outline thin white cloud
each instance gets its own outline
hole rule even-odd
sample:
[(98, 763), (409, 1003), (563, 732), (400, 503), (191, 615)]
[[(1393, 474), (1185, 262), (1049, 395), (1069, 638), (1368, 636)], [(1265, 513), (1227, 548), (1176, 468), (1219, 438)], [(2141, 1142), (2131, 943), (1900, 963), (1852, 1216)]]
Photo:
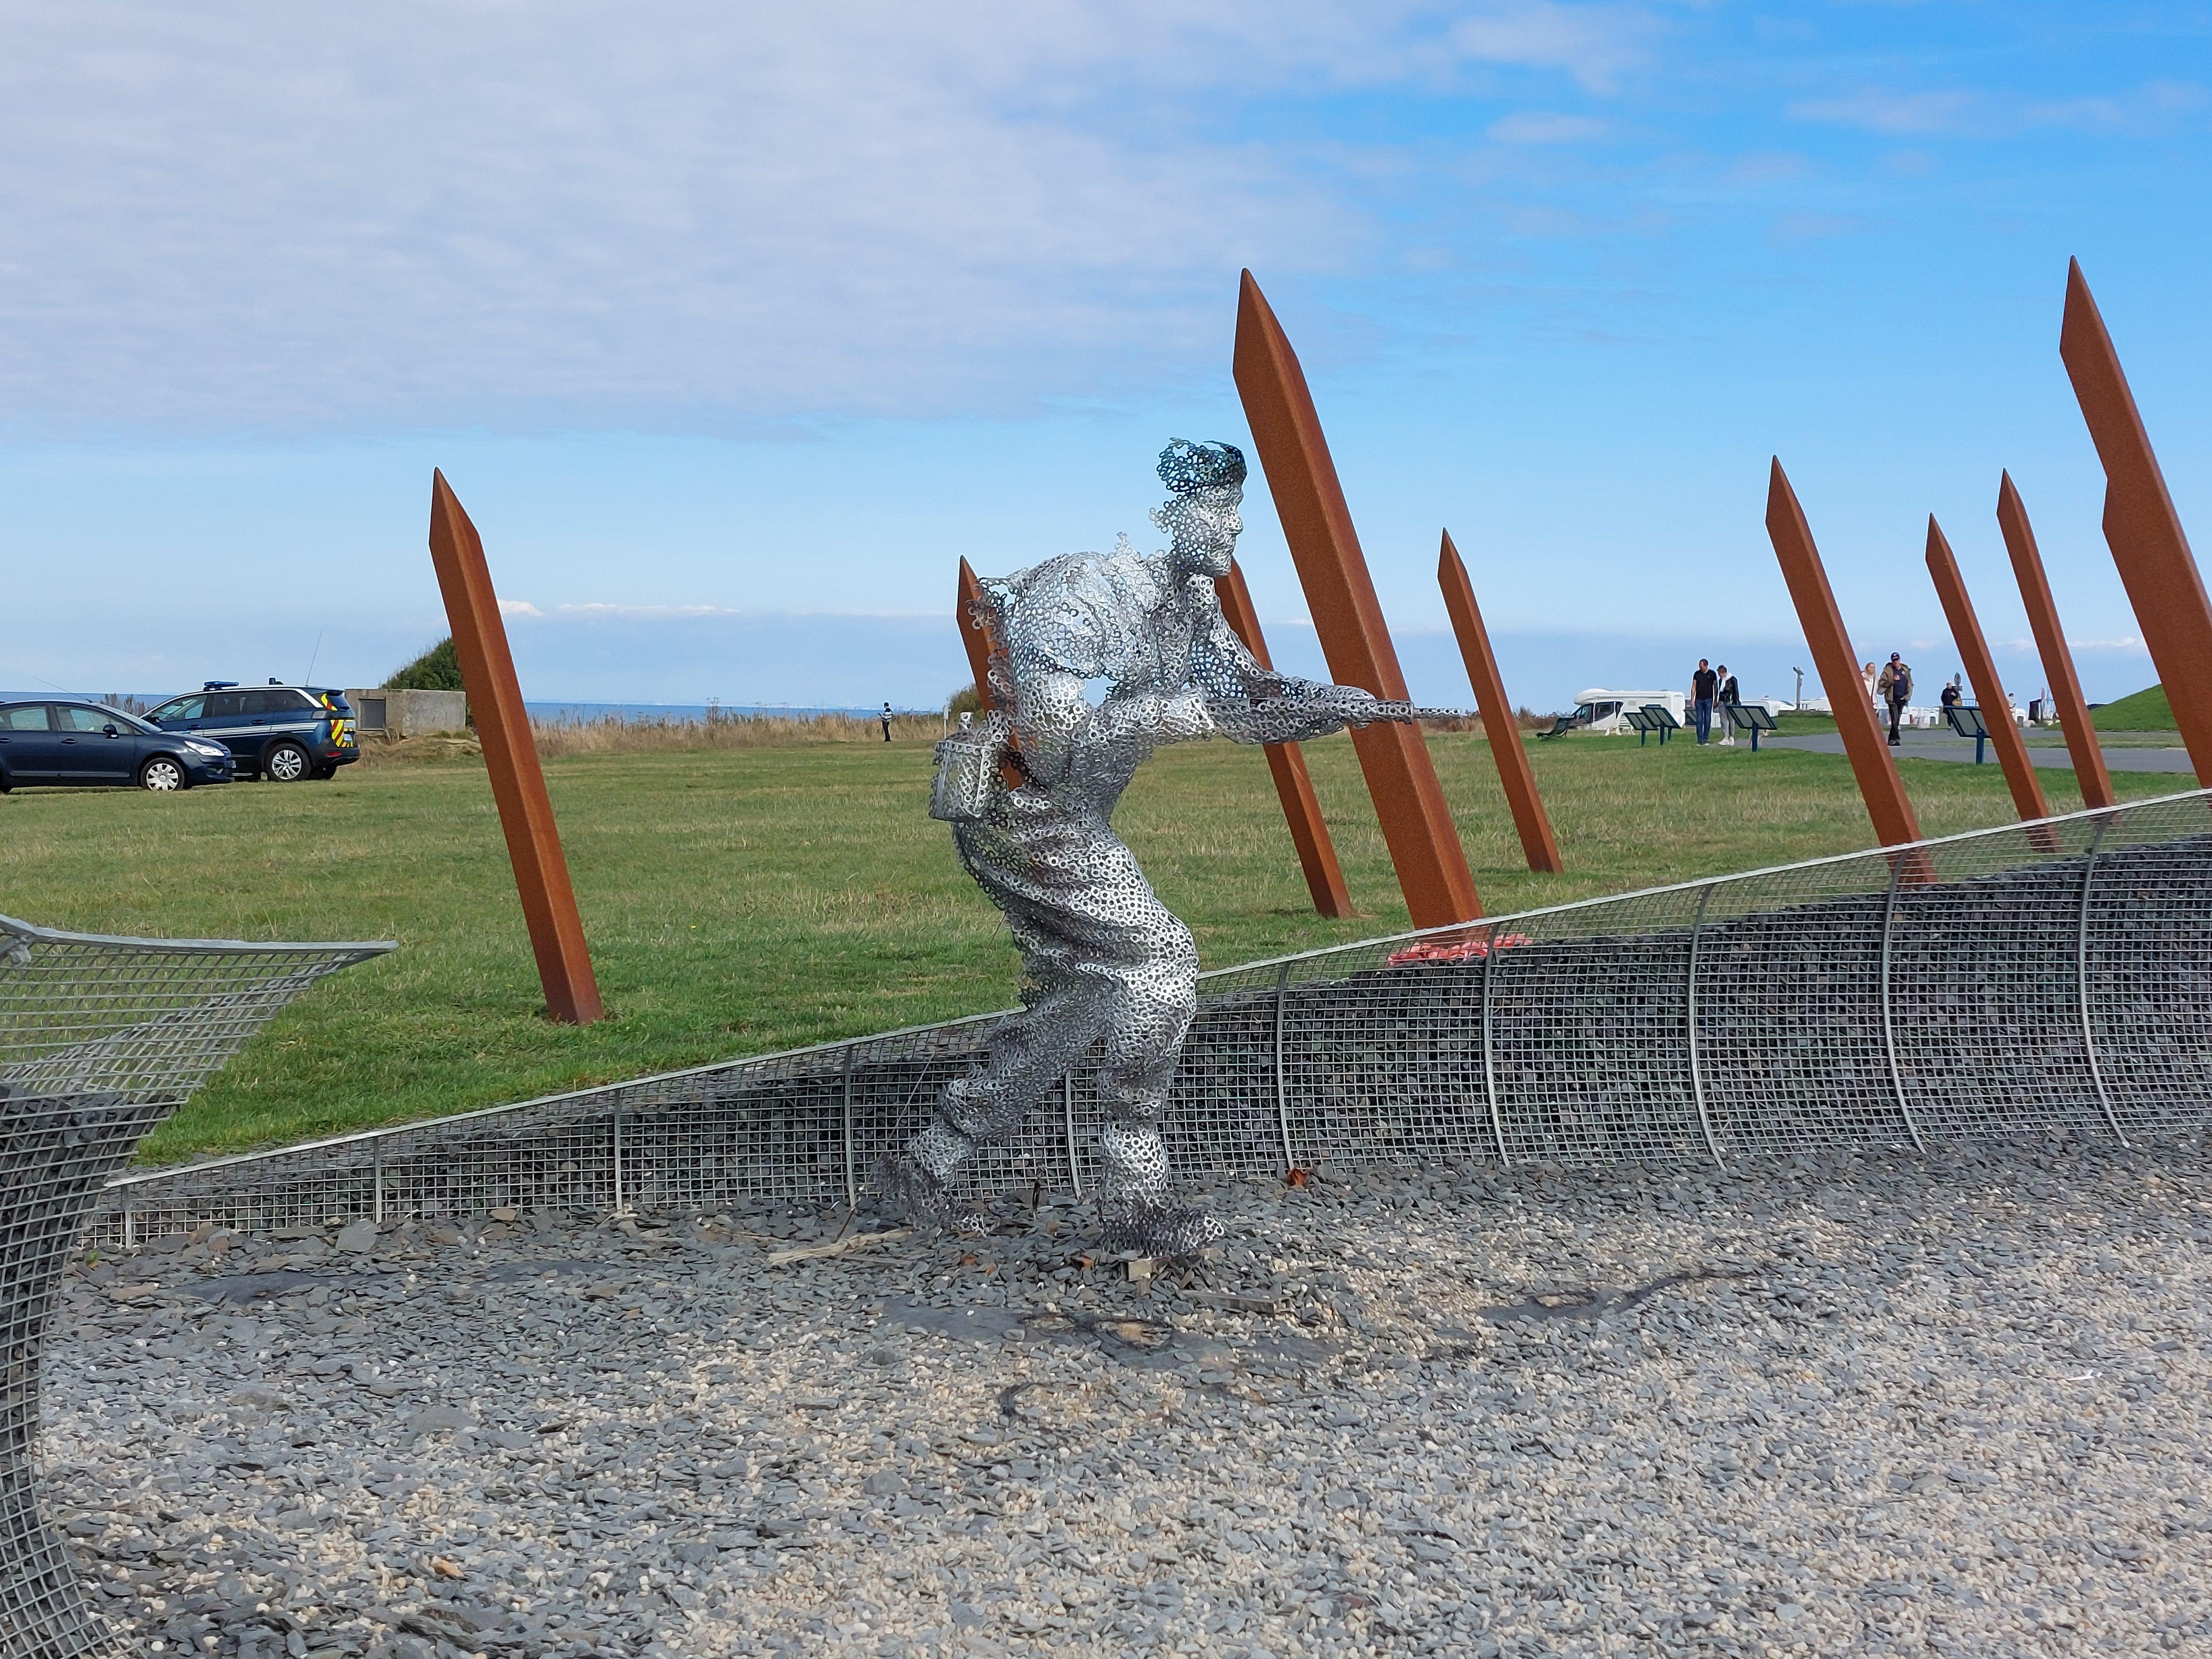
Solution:
[(2203, 88), (2190, 83), (2160, 81), (2110, 94), (2035, 100), (1997, 91), (1958, 89), (1903, 92), (1866, 88), (1837, 97), (1805, 100), (1790, 105), (1787, 113), (1800, 120), (1857, 127), (1889, 137), (2002, 137), (2039, 130), (2067, 130), (2115, 136), (2132, 136), (2167, 130), (2203, 111), (2211, 100)]
[(1550, 145), (1586, 143), (1604, 138), (1610, 130), (1608, 123), (1596, 118), (1558, 112), (1523, 112), (1504, 116), (1489, 126), (1488, 136), (1496, 142), (1520, 145)]
[(1934, 136), (1966, 131), (1980, 104), (1978, 95), (1968, 91), (1900, 93), (1870, 88), (1835, 98), (1806, 100), (1790, 105), (1787, 112), (1795, 118), (1820, 123), (1855, 126), (1893, 137)]
[(1530, 3), (1488, 9), (1455, 22), (1449, 37), (1455, 51), (1474, 61), (1565, 70), (1592, 91), (1611, 90), (1624, 74), (1646, 58), (1662, 30), (1654, 13), (1630, 6)]
[(499, 601), (499, 608), (502, 617), (520, 617), (542, 620), (545, 614), (535, 605), (526, 600), (510, 599), (503, 599)]
[(1658, 27), (1638, 6), (1502, 0), (1458, 7), (1417, 0), (1231, 0), (1201, 9), (1158, 1), (1050, 0), (981, 12), (848, 0), (790, 7), (667, 0), (613, 7), (575, 0), (391, 0), (375, 6), (83, 0), (11, 11), (0, 91), (0, 411), (17, 429), (327, 430), (416, 425), (734, 425), (821, 416), (1002, 411), (1150, 382), (1172, 365), (1218, 356), (1240, 264), (1280, 275), (1357, 261), (1378, 233), (1368, 197), (1300, 149), (1247, 142), (1227, 118), (1243, 100), (1400, 85), (1449, 88), (1486, 66), (1553, 72), (1591, 88), (1611, 86), (1649, 52)]

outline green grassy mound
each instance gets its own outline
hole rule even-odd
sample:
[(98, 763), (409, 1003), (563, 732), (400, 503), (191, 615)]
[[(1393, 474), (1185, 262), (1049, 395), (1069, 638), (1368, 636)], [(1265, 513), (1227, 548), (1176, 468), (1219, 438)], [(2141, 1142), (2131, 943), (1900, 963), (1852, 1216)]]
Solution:
[(2161, 686), (2156, 684), (2091, 711), (2093, 724), (2101, 732), (2171, 731), (2177, 729), (2168, 700)]

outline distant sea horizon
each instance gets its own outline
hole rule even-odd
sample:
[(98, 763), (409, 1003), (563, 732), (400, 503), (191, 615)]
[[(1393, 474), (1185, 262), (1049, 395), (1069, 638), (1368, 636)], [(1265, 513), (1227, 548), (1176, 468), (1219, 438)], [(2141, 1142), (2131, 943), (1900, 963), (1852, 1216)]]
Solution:
[[(810, 718), (838, 714), (862, 720), (880, 718), (883, 705), (854, 707), (769, 703), (732, 704), (526, 701), (526, 709), (538, 720), (586, 721), (609, 718), (624, 720), (704, 720), (711, 711), (719, 718)], [(61, 690), (50, 687), (35, 690), (0, 690), (0, 702), (63, 698), (150, 707), (177, 695), (173, 692)], [(893, 707), (894, 715), (938, 715), (941, 708), (915, 708)]]

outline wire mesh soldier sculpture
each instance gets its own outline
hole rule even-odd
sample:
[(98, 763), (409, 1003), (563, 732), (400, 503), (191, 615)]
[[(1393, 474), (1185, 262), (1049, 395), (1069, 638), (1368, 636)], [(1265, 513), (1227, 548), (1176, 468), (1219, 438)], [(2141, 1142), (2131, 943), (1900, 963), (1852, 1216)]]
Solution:
[[(1218, 735), (1249, 744), (1297, 741), (1380, 720), (1413, 720), (1425, 713), (1354, 688), (1316, 684), (1263, 670), (1224, 623), (1212, 583), (1230, 571), (1246, 463), (1235, 446), (1174, 441), (1157, 469), (1171, 497), (1150, 516), (1172, 539), (1167, 552), (1145, 557), (1121, 536), (1112, 552), (1065, 555), (985, 583), (972, 624), (988, 631), (994, 708), (973, 732), (943, 743), (932, 815), (951, 821), (960, 860), (1005, 915), (1024, 963), (1024, 1008), (994, 1028), (983, 1060), (945, 1089), (930, 1124), (879, 1178), (893, 1204), (917, 1219), (957, 1226), (968, 1221), (954, 1185), (983, 1141), (1007, 1134), (1068, 1068), (1103, 1039), (1098, 1087), (1108, 1120), (1099, 1139), (1105, 1248), (1164, 1258), (1191, 1254), (1222, 1233), (1212, 1214), (1175, 1196), (1158, 1121), (1194, 1008), (1198, 956), (1188, 928), (1158, 901), (1110, 819), (1135, 769), (1158, 744)], [(1094, 707), (1085, 685), (1103, 679), (1111, 689)]]

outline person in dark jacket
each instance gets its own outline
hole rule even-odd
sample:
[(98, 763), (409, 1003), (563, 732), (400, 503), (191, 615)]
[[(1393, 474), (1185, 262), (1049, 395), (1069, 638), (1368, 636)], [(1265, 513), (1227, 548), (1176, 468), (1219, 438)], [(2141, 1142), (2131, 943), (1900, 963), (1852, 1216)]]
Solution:
[(1725, 665), (1719, 665), (1716, 671), (1718, 684), (1716, 700), (1716, 716), (1721, 730), (1720, 743), (1734, 747), (1736, 743), (1735, 721), (1729, 707), (1741, 702), (1738, 679), (1729, 672)]
[(1900, 744), (1900, 726), (1904, 712), (1910, 702), (1912, 686), (1912, 672), (1899, 653), (1893, 652), (1888, 662), (1881, 671), (1875, 688), (1888, 708), (1890, 724), (1888, 742), (1893, 747)]
[(1697, 744), (1703, 745), (1707, 742), (1711, 726), (1717, 677), (1709, 665), (1708, 660), (1701, 658), (1692, 677), (1692, 702)]

